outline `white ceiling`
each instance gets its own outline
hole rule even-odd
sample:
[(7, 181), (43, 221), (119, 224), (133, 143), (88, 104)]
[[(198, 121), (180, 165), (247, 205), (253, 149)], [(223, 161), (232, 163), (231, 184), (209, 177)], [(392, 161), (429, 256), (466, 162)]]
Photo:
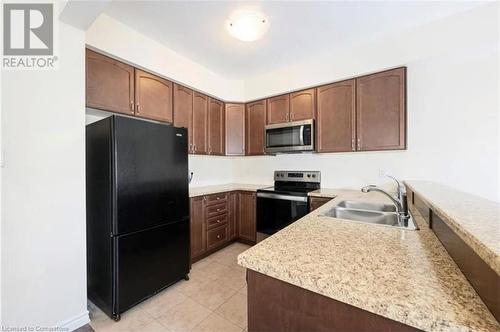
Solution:
[[(244, 79), (282, 66), (289, 65), (320, 53), (332, 52), (355, 43), (361, 43), (403, 31), (480, 5), (485, 2), (465, 1), (388, 1), (384, 2), (364, 1), (344, 1), (330, 2), (308, 1), (297, 2), (277, 1), (256, 2), (216, 1), (114, 1), (105, 9), (105, 13), (143, 34), (157, 41), (213, 71), (227, 78)], [(230, 36), (225, 29), (225, 21), (234, 11), (243, 9), (257, 9), (268, 17), (269, 30), (263, 39), (249, 43), (239, 41)]]

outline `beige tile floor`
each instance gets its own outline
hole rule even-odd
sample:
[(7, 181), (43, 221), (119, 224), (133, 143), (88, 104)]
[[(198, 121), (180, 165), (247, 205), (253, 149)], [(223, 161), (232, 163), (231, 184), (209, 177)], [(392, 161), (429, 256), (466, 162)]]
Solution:
[(189, 331), (202, 332), (241, 332), (247, 330), (247, 302), (245, 274), (245, 269), (237, 265), (236, 259), (238, 254), (246, 250), (249, 246), (239, 243), (235, 243), (194, 264), (190, 273), (190, 281), (181, 281), (123, 314), (119, 322), (115, 322), (108, 317), (91, 303), (89, 305), (91, 320), (90, 324), (95, 331), (114, 332), (122, 331), (127, 332), (139, 331), (150, 332), (185, 332)]

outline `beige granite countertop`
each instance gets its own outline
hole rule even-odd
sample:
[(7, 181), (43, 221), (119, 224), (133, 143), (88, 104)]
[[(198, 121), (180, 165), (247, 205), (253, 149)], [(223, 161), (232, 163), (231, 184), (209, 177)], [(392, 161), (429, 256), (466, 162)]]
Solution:
[(193, 197), (214, 194), (219, 193), (239, 190), (244, 191), (255, 191), (262, 188), (268, 187), (273, 185), (257, 184), (243, 184), (229, 183), (231, 184), (212, 185), (208, 186), (192, 187), (189, 188), (189, 197)]
[(322, 188), (317, 190), (309, 192), (307, 196), (316, 197), (331, 198), (335, 198), (338, 194), (338, 190), (325, 188)]
[(424, 181), (405, 181), (405, 184), (439, 215), (448, 226), (453, 229), (458, 236), (465, 242), (495, 271), (500, 275), (500, 204), (496, 202), (471, 194), (460, 191), (450, 187), (432, 182)]
[[(323, 217), (322, 213), (345, 199), (369, 201), (387, 201), (385, 197), (375, 193), (364, 194), (354, 190), (336, 190), (337, 197), (306, 216), (239, 255), (238, 263), (242, 266), (311, 291), (426, 331), (500, 331), (500, 327), (431, 230), (425, 227), (418, 231), (411, 231), (338, 219)], [(418, 212), (412, 211), (418, 225), (426, 225)]]

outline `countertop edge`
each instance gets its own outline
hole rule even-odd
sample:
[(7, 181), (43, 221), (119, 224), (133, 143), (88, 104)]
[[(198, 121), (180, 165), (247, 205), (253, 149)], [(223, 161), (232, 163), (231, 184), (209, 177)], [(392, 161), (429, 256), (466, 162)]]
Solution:
[(445, 223), (448, 226), (486, 263), (490, 268), (500, 275), (500, 262), (497, 254), (484, 243), (457, 221), (448, 213), (429, 199), (417, 188), (407, 181), (403, 183), (412, 191), (417, 194), (422, 201), (439, 215)]

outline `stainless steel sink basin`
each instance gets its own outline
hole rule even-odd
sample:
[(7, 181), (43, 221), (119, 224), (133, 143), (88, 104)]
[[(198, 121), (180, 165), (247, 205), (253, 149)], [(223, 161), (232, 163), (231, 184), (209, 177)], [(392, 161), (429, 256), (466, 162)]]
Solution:
[(352, 201), (346, 200), (348, 201), (343, 201), (338, 204), (337, 206), (339, 207), (353, 209), (368, 210), (373, 211), (392, 212), (396, 212), (396, 206), (392, 204), (381, 204), (365, 202), (356, 201)]
[(395, 207), (388, 204), (376, 204), (364, 202), (348, 201), (341, 201), (339, 204), (323, 213), (322, 216), (334, 218), (350, 220), (364, 223), (380, 225), (393, 227), (410, 230), (414, 230), (418, 229), (411, 216), (408, 218), (400, 219)]
[(367, 223), (378, 224), (393, 226), (398, 226), (398, 217), (397, 213), (391, 212), (386, 212), (365, 210), (351, 209), (338, 206), (331, 209), (323, 215), (336, 218), (344, 219), (367, 222)]

